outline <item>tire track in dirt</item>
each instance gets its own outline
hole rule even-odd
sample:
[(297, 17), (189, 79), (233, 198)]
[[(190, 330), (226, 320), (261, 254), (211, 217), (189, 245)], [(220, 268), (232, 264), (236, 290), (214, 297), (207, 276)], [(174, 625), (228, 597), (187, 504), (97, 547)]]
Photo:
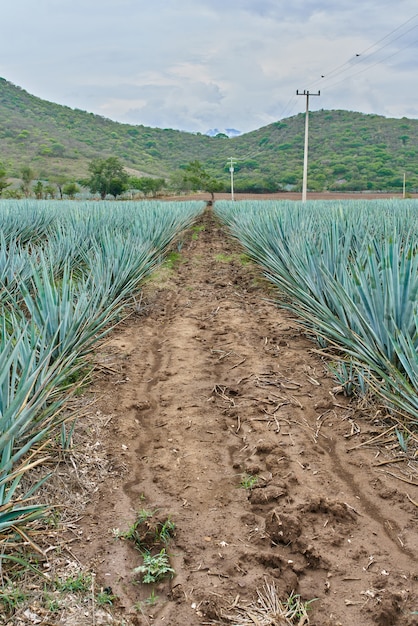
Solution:
[[(114, 368), (93, 387), (101, 411), (111, 417), (107, 449), (116, 476), (100, 487), (85, 515), (77, 554), (93, 566), (101, 583), (119, 596), (119, 611), (127, 623), (179, 626), (229, 622), (226, 616), (254, 600), (265, 579), (273, 581), (282, 599), (294, 590), (306, 600), (318, 598), (312, 605), (311, 625), (413, 625), (412, 611), (417, 608), (417, 573), (412, 557), (417, 554), (416, 510), (396, 481), (373, 469), (374, 450), (360, 449), (347, 455), (349, 422), (356, 414), (344, 397), (331, 395), (332, 384), (319, 357), (310, 352), (311, 345), (286, 314), (266, 300), (266, 285), (253, 267), (244, 264), (236, 245), (228, 240), (208, 210), (193, 235), (184, 243), (181, 264), (165, 279), (161, 276), (144, 288), (144, 315), (133, 317), (117, 330), (102, 351)], [(146, 603), (151, 588), (134, 580), (132, 571), (141, 558), (129, 541), (112, 538), (111, 528), (128, 529), (140, 509), (154, 510), (161, 519), (172, 518), (177, 532), (168, 550), (177, 576), (152, 588), (158, 599), (153, 607)], [(244, 475), (257, 481), (250, 490), (240, 486)], [(356, 421), (367, 434), (370, 425), (356, 415)], [(418, 493), (411, 486), (410, 496), (417, 501)], [(394, 520), (388, 535), (387, 523)], [(115, 381), (114, 370), (121, 372)]]
[(335, 472), (341, 480), (347, 484), (354, 497), (358, 497), (361, 503), (361, 507), (366, 511), (368, 516), (376, 521), (381, 527), (383, 531), (394, 545), (397, 551), (404, 557), (405, 555), (413, 561), (417, 562), (417, 554), (403, 545), (399, 538), (401, 530), (397, 522), (392, 518), (383, 518), (379, 509), (371, 500), (360, 487), (353, 474), (347, 470), (347, 465), (343, 466), (340, 457), (336, 451), (336, 440), (328, 442), (328, 449), (329, 455), (334, 463)]

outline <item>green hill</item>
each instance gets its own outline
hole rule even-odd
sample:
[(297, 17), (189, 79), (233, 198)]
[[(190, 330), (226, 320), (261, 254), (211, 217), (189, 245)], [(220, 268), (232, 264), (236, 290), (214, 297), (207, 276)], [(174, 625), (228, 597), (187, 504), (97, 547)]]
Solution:
[[(117, 156), (131, 173), (168, 177), (194, 159), (201, 161), (210, 174), (228, 183), (229, 177), (227, 160), (230, 156), (236, 159), (235, 190), (274, 191), (283, 188), (301, 189), (304, 134), (304, 114), (300, 114), (229, 140), (224, 136), (212, 137), (169, 129), (159, 129), (118, 123), (94, 114), (45, 101), (30, 94), (4, 79), (0, 79), (0, 159), (10, 177), (19, 178), (22, 166), (30, 165), (41, 179), (48, 180), (59, 174), (78, 179), (86, 176), (88, 163), (95, 157)], [(310, 113), (310, 120), (308, 188), (312, 190), (375, 190), (388, 191), (401, 188), (405, 172), (409, 191), (418, 190), (418, 120), (405, 118), (395, 119), (340, 110), (332, 111), (322, 110)]]

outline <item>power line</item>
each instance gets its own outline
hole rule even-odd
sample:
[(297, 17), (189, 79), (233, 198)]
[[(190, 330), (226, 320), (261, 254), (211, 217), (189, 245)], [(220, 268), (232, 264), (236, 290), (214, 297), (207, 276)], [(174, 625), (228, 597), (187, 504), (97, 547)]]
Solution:
[[(296, 102), (296, 98), (293, 94), (289, 99), (285, 106), (282, 109), (279, 115), (278, 114), (278, 119), (280, 119), (286, 116), (286, 113), (288, 117), (295, 107)], [(289, 112), (287, 113), (288, 108)]]
[[(321, 87), (327, 81), (337, 78), (346, 72), (357, 68), (359, 64), (364, 64), (379, 52), (403, 37), (418, 27), (418, 25), (413, 26), (389, 41), (367, 56), (366, 53), (371, 50), (418, 17), (417, 13), (372, 44), (345, 62), (330, 70), (327, 74), (323, 74), (321, 78), (312, 83), (311, 87), (320, 83)], [(304, 95), (306, 99), (305, 134), (304, 165), (304, 174), (302, 194), (302, 201), (306, 201), (307, 175), (308, 141), (309, 107), (309, 96), (320, 96), (320, 91), (317, 93), (312, 93), (308, 90), (304, 90), (302, 94), (297, 90), (295, 95)], [(414, 40), (398, 50), (383, 58), (333, 83), (327, 87), (334, 87), (347, 79), (369, 70), (379, 64), (395, 56), (418, 41)], [(295, 107), (296, 98), (293, 94), (282, 109), (277, 119), (282, 119), (287, 113), (288, 117)], [(231, 176), (231, 193), (232, 199), (234, 199), (233, 176), (235, 162), (231, 157), (228, 163)], [(263, 152), (262, 147), (255, 153), (244, 155), (242, 158), (246, 159), (256, 157)], [(353, 64), (353, 58), (358, 60)]]
[[(366, 63), (385, 48), (390, 45), (395, 41), (412, 30), (416, 29), (418, 26), (414, 26), (403, 34), (396, 38), (397, 39), (392, 40), (372, 53), (364, 57), (360, 54), (356, 55), (358, 59), (357, 63), (350, 65), (340, 72), (337, 76), (332, 75), (323, 76), (323, 82), (321, 79), (321, 87), (328, 80), (332, 80), (332, 78), (336, 78), (340, 75), (353, 69), (362, 64), (364, 65)], [(407, 44), (395, 52), (384, 58), (374, 62), (372, 65), (369, 65), (365, 68), (354, 73), (353, 75), (360, 73), (367, 70), (401, 52), (409, 47), (415, 43), (414, 41)], [(315, 82), (318, 84), (319, 80)]]
[[(399, 26), (370, 46), (361, 52), (360, 54), (364, 54), (381, 42), (388, 38), (391, 35), (399, 30), (408, 23), (415, 19), (417, 16), (418, 18), (418, 13), (417, 13)], [(412, 29), (409, 29), (407, 32)]]
[(350, 75), (347, 76), (335, 82), (328, 86), (329, 89), (344, 82), (348, 79), (354, 78), (356, 76), (367, 71), (380, 64), (392, 58), (414, 44), (418, 43), (418, 40), (413, 40), (415, 41), (409, 43), (408, 45), (401, 49), (396, 51), (397, 52), (392, 53), (380, 60), (376, 61), (370, 65), (366, 66)]
[[(328, 71), (322, 74), (321, 77), (312, 83), (311, 87), (321, 84), (321, 88), (325, 82), (350, 70), (357, 65), (365, 62), (385, 48), (406, 35), (417, 27), (417, 25), (413, 26), (388, 42), (367, 56), (366, 53), (376, 47), (378, 44), (387, 39), (396, 32), (418, 17), (418, 13), (417, 13), (374, 43), (358, 53), (347, 61)], [(408, 48), (412, 44), (410, 43), (398, 51)], [(357, 61), (353, 65), (353, 59)]]

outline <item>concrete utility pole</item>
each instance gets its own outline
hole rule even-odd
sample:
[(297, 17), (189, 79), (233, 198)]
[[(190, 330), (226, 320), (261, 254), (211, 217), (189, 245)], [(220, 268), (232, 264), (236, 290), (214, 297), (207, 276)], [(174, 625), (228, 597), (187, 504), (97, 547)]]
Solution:
[(309, 96), (320, 96), (320, 92), (313, 94), (308, 91), (310, 90), (305, 90), (301, 94), (298, 89), (296, 95), (306, 96), (306, 103), (305, 126), (305, 132), (304, 155), (303, 177), (302, 196), (302, 202), (305, 202), (307, 198), (307, 177), (308, 155), (308, 138), (309, 130), (308, 132), (309, 124)]
[(233, 179), (234, 171), (234, 164), (237, 162), (231, 156), (229, 159), (229, 168), (231, 179), (231, 200), (234, 201), (234, 177)]

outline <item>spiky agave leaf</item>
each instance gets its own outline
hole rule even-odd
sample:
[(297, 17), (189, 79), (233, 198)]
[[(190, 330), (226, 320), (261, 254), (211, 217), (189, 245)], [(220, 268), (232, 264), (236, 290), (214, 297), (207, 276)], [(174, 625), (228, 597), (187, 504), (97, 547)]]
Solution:
[(414, 416), (417, 393), (416, 373), (418, 338), (416, 321), (418, 292), (418, 249), (417, 245), (418, 221), (412, 206), (399, 204), (395, 213), (391, 204), (367, 204), (368, 212), (359, 204), (348, 203), (337, 210), (329, 204), (312, 203), (308, 206), (271, 206), (262, 212), (250, 208), (221, 204), (214, 208), (228, 224), (234, 234), (248, 249), (252, 257), (262, 265), (268, 278), (278, 287), (281, 304), (299, 315), (304, 325), (327, 342), (343, 351), (360, 371), (366, 368), (371, 371), (370, 381), (377, 394), (384, 398), (395, 408), (398, 394), (398, 408), (404, 412), (409, 405), (409, 412)]

